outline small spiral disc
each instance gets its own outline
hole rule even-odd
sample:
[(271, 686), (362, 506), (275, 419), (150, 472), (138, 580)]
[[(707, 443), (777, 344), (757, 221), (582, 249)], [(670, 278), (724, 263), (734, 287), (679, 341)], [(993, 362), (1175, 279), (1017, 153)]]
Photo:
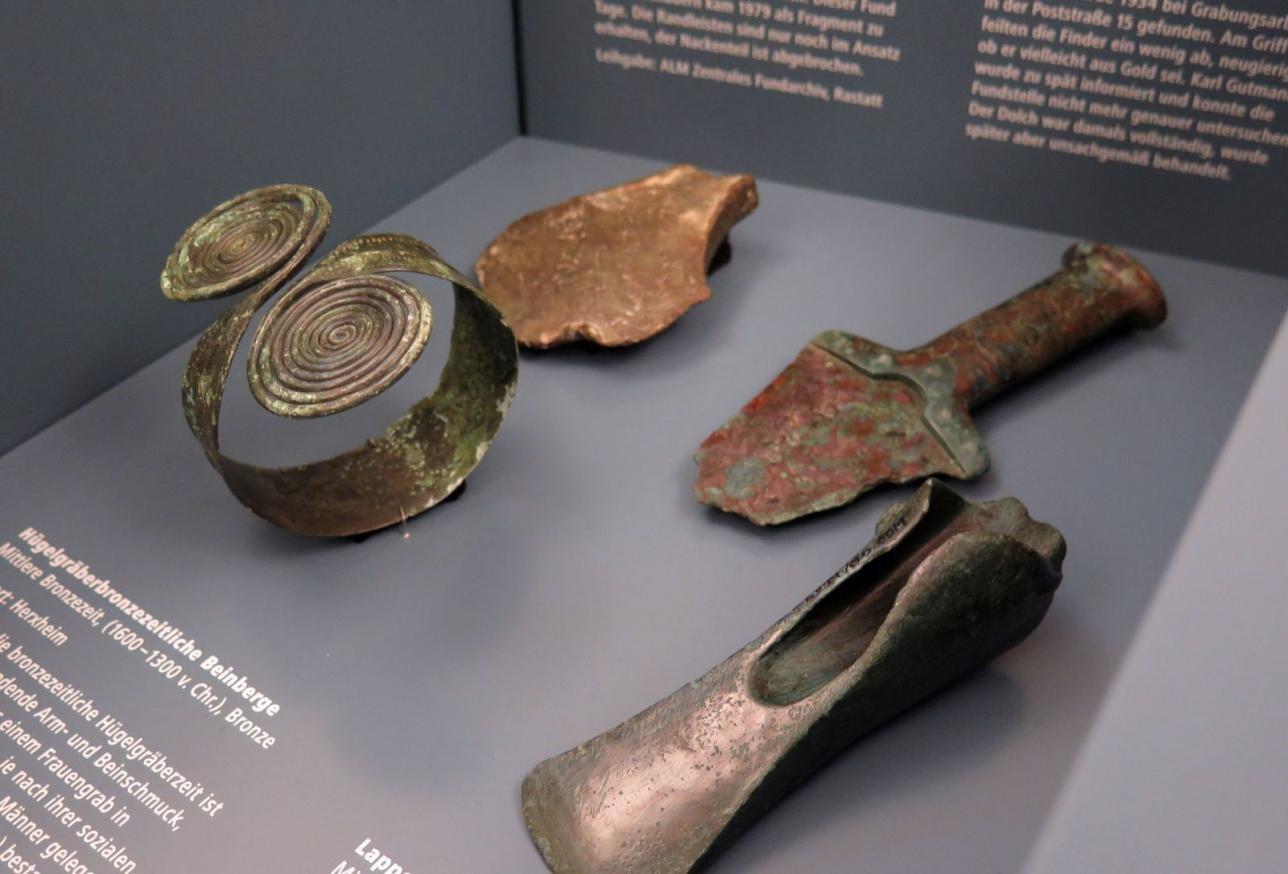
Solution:
[(255, 334), (250, 351), (249, 378), (252, 393), (264, 408), (278, 415), (293, 417), (317, 417), (343, 411), (374, 397), (396, 382), (416, 361), (428, 342), (432, 323), (430, 304), (414, 286), (389, 276), (361, 275), (291, 289), (271, 307)]
[(317, 245), (329, 224), (330, 206), (321, 192), (307, 186), (291, 185), (273, 185), (250, 191), (220, 205), (194, 223), (177, 242), (168, 259), (161, 278), (162, 291), (168, 298), (184, 301), (204, 300), (241, 291), (271, 275), (298, 254), (301, 261)]

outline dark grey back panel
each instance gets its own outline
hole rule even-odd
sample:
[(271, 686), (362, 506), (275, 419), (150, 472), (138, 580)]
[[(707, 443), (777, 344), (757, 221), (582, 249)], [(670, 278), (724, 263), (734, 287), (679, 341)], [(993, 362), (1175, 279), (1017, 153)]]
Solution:
[(3, 189), (0, 199), (0, 260), (5, 266), (0, 371), (6, 375), (0, 393), (0, 451), (10, 447), (207, 325), (225, 304), (175, 304), (161, 298), (157, 278), (172, 243), (189, 223), (213, 205), (245, 189), (273, 182), (300, 182), (322, 188), (335, 206), (331, 243), (353, 234), (513, 137), (518, 126), (510, 0), (466, 0), (372, 5), (313, 0), (287, 3), (149, 4), (7, 4), (0, 11), (0, 67), (5, 131), (0, 143)]
[[(868, 15), (888, 33), (866, 41), (900, 48), (898, 63), (856, 56), (865, 73), (859, 78), (785, 67), (681, 46), (663, 48), (594, 29), (608, 19), (589, 0), (523, 0), (522, 33), (528, 121), (534, 135), (678, 161), (696, 162), (826, 189), (1084, 237), (1092, 237), (1275, 273), (1288, 273), (1288, 247), (1270, 243), (1270, 232), (1288, 194), (1288, 155), (1282, 147), (1261, 146), (1270, 157), (1267, 166), (1235, 165), (1231, 182), (967, 138), (965, 133), (984, 15), (1033, 28), (1040, 24), (1091, 32), (1098, 28), (985, 9), (993, 0), (935, 0), (861, 5), (898, 7), (894, 16)], [(850, 87), (884, 95), (884, 109), (867, 109), (675, 74), (647, 71), (596, 61), (596, 49), (628, 56), (648, 56)], [(1153, 12), (1085, 0), (1043, 3), (1075, 13), (1129, 14), (1161, 24), (1167, 34), (1191, 24), (1221, 35), (1228, 27), (1220, 21), (1195, 17), (1197, 7), (1222, 5), (1169, 0)], [(670, 22), (691, 14), (706, 22), (753, 23), (743, 12), (720, 12), (723, 0), (697, 4), (650, 1), (614, 3), (668, 14)], [(743, 5), (844, 17), (840, 3), (775, 2)], [(1135, 41), (1196, 51), (1212, 45), (1166, 35), (1141, 37), (1127, 31)], [(1284, 64), (1283, 44), (1220, 51)], [(1247, 119), (1239, 124), (1287, 130), (1288, 102), (1267, 101), (1278, 117), (1268, 125)], [(1282, 0), (1241, 0), (1228, 6), (1284, 15)], [(670, 27), (702, 39), (738, 43), (737, 38), (695, 28)], [(1284, 88), (1282, 71), (1249, 77), (1268, 87)], [(1233, 101), (1223, 87), (1207, 91), (1185, 85), (1175, 89)], [(651, 32), (658, 26), (629, 18), (613, 23)], [(1109, 76), (1110, 81), (1154, 87), (1152, 80)], [(1040, 40), (996, 37), (998, 43), (1041, 45)], [(1033, 8), (1032, 3), (997, 0), (1002, 9)], [(1054, 73), (1065, 68), (1034, 62), (1019, 65)], [(1254, 31), (1267, 39), (1283, 32), (1267, 25)], [(1086, 54), (1125, 58), (1108, 50)], [(1181, 66), (1186, 76), (1195, 68), (1188, 60)], [(1074, 50), (1057, 38), (1054, 49)], [(1230, 25), (1245, 36), (1254, 30)]]

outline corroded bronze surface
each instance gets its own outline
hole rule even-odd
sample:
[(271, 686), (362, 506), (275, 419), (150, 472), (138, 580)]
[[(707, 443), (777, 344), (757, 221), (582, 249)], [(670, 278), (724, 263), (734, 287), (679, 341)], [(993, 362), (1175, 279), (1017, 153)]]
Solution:
[(191, 227), (174, 247), (161, 278), (162, 291), (174, 300), (197, 300), (250, 290), (201, 335), (189, 359), (182, 386), (185, 417), (209, 460), (241, 502), (271, 522), (299, 533), (330, 536), (355, 534), (391, 525), (421, 512), (448, 497), (479, 462), (493, 440), (513, 396), (517, 378), (517, 345), (499, 311), (427, 244), (402, 234), (366, 235), (341, 244), (283, 294), (266, 315), (252, 341), (248, 374), (253, 395), (267, 410), (283, 416), (321, 416), (348, 409), (380, 393), (408, 370), (428, 342), (432, 318), (429, 304), (416, 288), (385, 273), (410, 272), (447, 280), (456, 290), (451, 350), (435, 392), (416, 404), (379, 436), (359, 448), (327, 460), (281, 469), (260, 468), (228, 457), (219, 450), (219, 414), (234, 356), (255, 314), (286, 283), (319, 244), (329, 224), (330, 206), (322, 193), (304, 186), (279, 185), (253, 190), (215, 208)]
[(551, 870), (559, 874), (682, 874), (706, 863), (789, 790), (855, 740), (938, 689), (985, 664), (1026, 637), (1044, 617), (1060, 580), (1065, 543), (1055, 528), (1031, 520), (1022, 504), (1013, 498), (973, 506), (933, 479), (882, 517), (874, 541), (760, 638), (702, 677), (615, 728), (533, 769), (522, 784), (523, 808), (529, 831)]
[(733, 225), (755, 210), (758, 200), (755, 181), (750, 175), (715, 177), (688, 165), (679, 165), (640, 180), (576, 198), (529, 215), (513, 223), (486, 250), (475, 265), (484, 292), (500, 306), (522, 345), (546, 348), (582, 338), (608, 347), (638, 343), (671, 326), (686, 310), (712, 296), (706, 280), (709, 266)]
[(768, 387), (702, 444), (696, 456), (700, 470), (693, 490), (700, 501), (745, 516), (758, 524), (776, 524), (847, 503), (879, 483), (908, 481), (939, 473), (961, 478), (977, 478), (990, 466), (987, 451), (969, 416), (969, 409), (1105, 333), (1122, 326), (1153, 327), (1165, 320), (1166, 304), (1160, 288), (1146, 270), (1126, 254), (1109, 246), (1081, 244), (1066, 251), (1063, 269), (1027, 291), (912, 351), (896, 351), (842, 331), (820, 333)]
[(429, 303), (415, 287), (389, 276), (367, 275), (342, 278), (319, 284), (299, 284), (281, 297), (268, 312), (252, 340), (249, 362), (250, 388), (264, 408), (283, 416), (308, 417), (324, 415), (357, 406), (391, 386), (415, 363), (429, 339), (433, 317)]

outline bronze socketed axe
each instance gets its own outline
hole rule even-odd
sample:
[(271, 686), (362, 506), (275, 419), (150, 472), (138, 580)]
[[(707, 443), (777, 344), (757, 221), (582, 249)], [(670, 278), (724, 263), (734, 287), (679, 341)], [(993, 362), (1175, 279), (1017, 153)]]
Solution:
[(1126, 326), (1152, 329), (1166, 319), (1167, 305), (1157, 281), (1128, 254), (1107, 245), (1081, 243), (1068, 249), (1062, 270), (1024, 292), (914, 350), (896, 351), (840, 330), (819, 333), (769, 386), (704, 441), (695, 457), (700, 469), (694, 488), (698, 500), (763, 525), (780, 524), (808, 514), (844, 505), (880, 483), (901, 483), (941, 473), (966, 480), (982, 475), (989, 467), (989, 455), (969, 416), (970, 409), (1108, 332)]
[(972, 672), (1023, 640), (1043, 620), (1061, 580), (1066, 541), (1054, 527), (1034, 520), (1014, 497), (973, 505), (933, 479), (885, 512), (870, 543), (778, 623), (706, 674), (610, 730), (534, 767), (522, 784), (523, 811), (529, 833), (554, 874), (687, 874), (703, 867), (799, 783), (855, 741), (942, 688)]

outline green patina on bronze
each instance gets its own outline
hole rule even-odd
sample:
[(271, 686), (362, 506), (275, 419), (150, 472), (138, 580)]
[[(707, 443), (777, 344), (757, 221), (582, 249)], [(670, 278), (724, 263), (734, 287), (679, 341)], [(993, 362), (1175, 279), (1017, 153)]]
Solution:
[(904, 482), (935, 474), (974, 479), (990, 466), (987, 450), (970, 417), (969, 409), (1101, 336), (1122, 326), (1155, 327), (1166, 317), (1166, 303), (1158, 284), (1143, 267), (1122, 251), (1103, 245), (1079, 244), (1066, 251), (1063, 269), (1034, 287), (916, 349), (897, 351), (842, 331), (820, 333), (778, 377), (734, 417), (704, 441), (696, 456), (700, 470), (693, 490), (700, 501), (746, 517), (759, 524), (777, 524), (846, 504), (881, 482)]
[(356, 406), (383, 391), (409, 370), (427, 344), (433, 319), (428, 302), (411, 284), (382, 274), (404, 271), (447, 280), (456, 291), (451, 349), (435, 392), (413, 406), (378, 437), (335, 458), (287, 468), (263, 468), (230, 458), (219, 449), (219, 414), (232, 361), (255, 313), (277, 293), (318, 246), (329, 224), (330, 206), (321, 192), (301, 185), (275, 185), (251, 191), (215, 208), (189, 228), (171, 253), (160, 281), (165, 296), (184, 302), (249, 291), (201, 335), (186, 367), (182, 389), (184, 414), (207, 457), (237, 497), (259, 515), (284, 528), (311, 535), (340, 536), (375, 530), (414, 516), (448, 497), (477, 465), (492, 442), (513, 397), (517, 381), (518, 358), (515, 337), (497, 309), (470, 282), (423, 242), (400, 234), (365, 235), (341, 244), (287, 290), (267, 313), (252, 341), (248, 375), (253, 395), (268, 411), (285, 416), (323, 416)]
[(1055, 528), (1032, 520), (1021, 503), (1012, 498), (972, 505), (933, 479), (882, 517), (873, 541), (782, 620), (709, 673), (613, 729), (537, 767), (524, 779), (521, 796), (528, 829), (550, 869), (558, 874), (680, 874), (701, 868), (790, 790), (854, 741), (944, 686), (972, 672), (1024, 639), (1042, 621), (1060, 581), (1066, 543)]

